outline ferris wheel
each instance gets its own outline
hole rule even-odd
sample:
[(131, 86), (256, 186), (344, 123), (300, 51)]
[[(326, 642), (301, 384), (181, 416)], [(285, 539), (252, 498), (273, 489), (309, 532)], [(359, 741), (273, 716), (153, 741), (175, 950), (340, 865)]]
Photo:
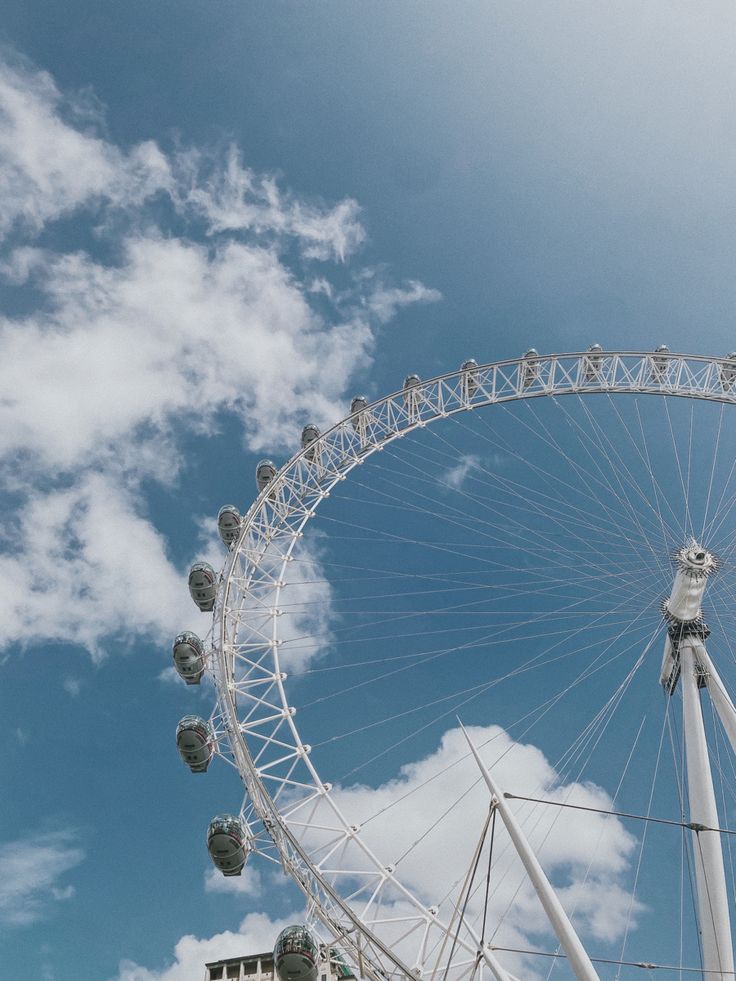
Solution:
[(375, 401), (357, 395), (346, 418), (324, 432), (305, 425), (299, 450), (281, 467), (266, 459), (256, 468), (257, 498), (243, 516), (233, 504), (221, 508), (217, 524), (228, 553), (219, 574), (206, 562), (193, 565), (188, 584), (196, 605), (213, 619), (203, 640), (188, 631), (174, 641), (174, 665), (188, 685), (211, 675), (217, 703), (209, 720), (188, 714), (177, 727), (177, 746), (192, 771), (204, 771), (215, 756), (235, 766), (247, 792), (241, 812), (215, 817), (207, 833), (210, 855), (224, 875), (239, 875), (251, 851), (277, 863), (306, 895), (307, 919), (349, 972), (377, 981), (393, 978), (621, 978), (670, 969), (672, 977), (733, 978), (733, 866), (727, 815), (736, 809), (736, 712), (727, 690), (736, 665), (733, 647), (736, 474), (736, 353), (719, 358), (676, 355), (663, 346), (652, 353), (611, 353), (595, 345), (583, 353), (546, 356), (532, 349), (516, 360), (480, 365), (473, 360), (426, 382), (410, 374), (399, 391)]

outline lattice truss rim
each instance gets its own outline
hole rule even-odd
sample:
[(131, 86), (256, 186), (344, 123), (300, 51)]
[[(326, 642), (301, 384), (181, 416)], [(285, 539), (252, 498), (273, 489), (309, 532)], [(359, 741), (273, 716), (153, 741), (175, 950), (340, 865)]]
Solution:
[[(667, 395), (736, 404), (736, 362), (727, 358), (639, 352), (582, 352), (556, 355), (535, 355), (449, 372), (387, 396), (344, 418), (286, 463), (244, 516), (239, 539), (231, 548), (219, 580), (208, 657), (217, 692), (219, 753), (238, 768), (250, 799), (249, 813), (261, 820), (283, 866), (306, 894), (310, 913), (319, 919), (352, 956), (363, 974), (379, 981), (387, 977), (420, 976), (441, 945), (451, 927), (400, 883), (392, 867), (383, 865), (331, 797), (329, 784), (322, 782), (298, 733), (294, 708), (289, 705), (279, 660), (278, 605), (288, 563), (309, 519), (334, 486), (373, 453), (413, 430), (459, 412), (515, 400), (571, 394), (623, 393)], [(479, 952), (479, 939), (467, 923), (455, 939), (460, 957), (452, 962), (458, 978), (473, 972), (480, 956), (493, 975), (491, 948)], [(331, 836), (311, 855), (299, 836), (321, 803), (328, 802), (333, 821), (320, 829)], [(416, 953), (412, 964), (401, 959), (379, 935), (388, 922), (403, 942), (413, 936)], [(361, 867), (344, 869), (340, 866), (346, 853), (361, 856)], [(386, 919), (384, 901), (396, 900), (402, 915)], [(346, 896), (341, 895), (340, 882), (351, 884)]]

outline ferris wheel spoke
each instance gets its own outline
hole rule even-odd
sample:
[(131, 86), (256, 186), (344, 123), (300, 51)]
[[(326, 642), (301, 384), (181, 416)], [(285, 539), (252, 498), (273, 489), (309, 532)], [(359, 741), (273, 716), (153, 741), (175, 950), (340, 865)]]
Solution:
[[(508, 499), (510, 494), (523, 493), (525, 498), (536, 500), (540, 506), (559, 516), (568, 514), (584, 526), (599, 528), (604, 523), (612, 533), (620, 526), (621, 515), (617, 515), (617, 521), (608, 518), (594, 526), (590, 524), (590, 508), (573, 504), (570, 498), (571, 493), (577, 500), (581, 495), (580, 489), (563, 482), (563, 487), (569, 497), (549, 493), (557, 485), (554, 476), (524, 457), (516, 455), (523, 464), (537, 474), (541, 474), (549, 481), (545, 490), (527, 485), (504, 475), (498, 470), (490, 470), (480, 458), (474, 458), (472, 466), (468, 466), (465, 479), (469, 484), (482, 483), (486, 494), (488, 484), (506, 492), (505, 498), (498, 498), (506, 507), (515, 505)], [(453, 468), (463, 464), (463, 455), (442, 450), (435, 445), (423, 446), (425, 457), (406, 448), (402, 454), (401, 460), (405, 466), (408, 460), (415, 459), (421, 464), (429, 453), (435, 458), (447, 461)], [(420, 466), (411, 469), (416, 478), (429, 483)], [(435, 442), (452, 448), (452, 444), (434, 432)], [(459, 488), (446, 477), (440, 482), (446, 487), (454, 491)], [(458, 427), (467, 428), (463, 420), (453, 417), (451, 421)], [(499, 445), (480, 433), (481, 437), (495, 448)], [(503, 445), (503, 451), (508, 453), (511, 449)], [(521, 503), (518, 508), (523, 511)]]
[[(584, 485), (590, 488), (595, 513), (609, 514), (613, 522), (620, 527), (626, 521), (630, 522), (634, 531), (635, 529), (633, 518), (634, 510), (630, 500), (615, 491), (608, 476), (592, 458), (589, 447), (581, 440), (581, 426), (571, 426), (580, 447), (584, 448), (586, 457), (596, 466), (596, 473), (586, 471), (577, 457), (560, 445), (560, 441), (550, 433), (549, 426), (540, 420), (532, 405), (528, 405), (529, 412), (534, 416), (535, 425), (527, 426), (527, 430), (531, 432), (538, 430), (544, 434), (544, 442), (558, 453), (578, 476), (582, 478)], [(553, 400), (563, 414), (570, 420), (570, 414), (564, 407), (564, 401)], [(617, 510), (612, 507), (612, 503), (620, 505)], [(603, 497), (599, 496), (602, 490)], [(648, 503), (644, 497), (644, 503)]]
[[(639, 482), (632, 474), (619, 449), (592, 414), (582, 398), (578, 397), (591, 430), (598, 434), (599, 446), (611, 473), (629, 507), (632, 520), (662, 573), (666, 574), (666, 569), (662, 561), (662, 552), (666, 546), (665, 539), (658, 543), (660, 549), (655, 549), (650, 536), (656, 536), (663, 524), (662, 516), (652, 505), (648, 498), (643, 492)], [(642, 524), (642, 517), (632, 503), (621, 475), (632, 492), (642, 501), (646, 508), (645, 515), (648, 521), (653, 515), (655, 523), (649, 534)], [(646, 512), (651, 510), (652, 516)], [(576, 425), (576, 432), (580, 428)]]
[[(578, 567), (586, 561), (580, 555), (565, 545), (555, 547), (543, 544), (544, 536), (540, 536), (531, 528), (511, 519), (509, 523), (520, 529), (512, 533), (516, 548), (528, 549), (529, 553), (538, 557), (546, 556), (559, 565), (561, 557), (567, 554), (570, 558), (569, 567)], [(448, 506), (449, 514), (433, 511), (415, 504), (408, 506), (411, 510), (465, 530), (473, 530), (475, 537), (479, 535), (489, 541), (487, 548), (509, 545), (508, 531), (503, 537), (492, 523), (481, 520), (478, 528), (467, 525), (467, 515), (459, 509)], [(467, 492), (460, 492), (459, 496), (478, 504), (487, 510), (491, 510), (487, 503)], [(360, 524), (359, 528), (365, 532), (374, 530)], [(473, 548), (480, 548), (485, 546), (474, 541)], [(418, 495), (415, 487), (413, 495), (427, 499), (425, 495)], [(400, 499), (394, 496), (394, 502), (398, 505)], [(434, 544), (439, 548), (443, 547), (439, 541)], [(419, 544), (415, 540), (406, 544)], [(427, 480), (419, 475), (418, 480)], [(485, 527), (492, 530), (486, 532)], [(453, 511), (458, 517), (452, 516)], [(459, 518), (466, 519), (460, 522)], [(500, 564), (494, 561), (493, 565)]]
[[(552, 556), (558, 556), (562, 553), (568, 553), (578, 565), (582, 562), (590, 562), (590, 558), (585, 558), (571, 549), (566, 538), (561, 542), (550, 535), (540, 534), (539, 529), (515, 519), (513, 523), (520, 531), (516, 537), (521, 545), (526, 544), (539, 554), (540, 548), (540, 539), (547, 542), (547, 548)], [(532, 495), (527, 495), (527, 508), (531, 505), (534, 512), (562, 528), (566, 535), (574, 538), (587, 545), (574, 528), (579, 521), (565, 524), (547, 508), (541, 506), (534, 500)], [(466, 490), (454, 487), (446, 480), (440, 481), (457, 496), (470, 501), (494, 515), (499, 515), (499, 510), (490, 506), (485, 495), (482, 497), (471, 494)], [(429, 482), (418, 466), (412, 468), (415, 472), (414, 480)], [(494, 476), (486, 469), (479, 465), (478, 469), (488, 476)], [(510, 519), (508, 514), (504, 513), (505, 524), (509, 523)], [(438, 440), (446, 442), (440, 435), (435, 434)], [(532, 539), (527, 539), (525, 535), (530, 535)], [(405, 460), (405, 465), (409, 465)]]

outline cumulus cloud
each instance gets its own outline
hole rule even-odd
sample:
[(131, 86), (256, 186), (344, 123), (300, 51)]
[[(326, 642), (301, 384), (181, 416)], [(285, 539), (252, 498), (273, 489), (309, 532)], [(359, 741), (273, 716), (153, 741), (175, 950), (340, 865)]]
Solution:
[(263, 913), (250, 913), (242, 922), (237, 931), (225, 931), (208, 938), (201, 939), (191, 935), (183, 936), (176, 945), (171, 963), (159, 969), (148, 969), (130, 961), (122, 962), (114, 981), (191, 981), (202, 976), (204, 963), (272, 950), (275, 939), (279, 932), (291, 922), (299, 921), (300, 917), (274, 921)]
[(70, 899), (74, 894), (73, 885), (59, 885), (60, 877), (83, 862), (84, 854), (72, 833), (60, 831), (31, 835), (0, 844), (0, 922), (10, 926), (24, 926), (35, 922), (49, 914), (54, 903)]
[[(325, 427), (344, 413), (345, 392), (354, 373), (369, 364), (376, 328), (404, 304), (433, 298), (418, 282), (392, 288), (365, 268), (352, 271), (354, 287), (333, 292), (325, 262), (347, 262), (366, 237), (356, 202), (349, 199), (330, 204), (303, 200), (270, 176), (248, 169), (236, 148), (220, 151), (199, 148), (166, 152), (152, 142), (121, 149), (105, 136), (99, 111), (61, 93), (51, 77), (19, 59), (0, 63), (0, 240), (0, 277), (26, 297), (22, 314), (0, 316), (0, 474), (15, 506), (5, 509), (0, 535), (0, 566), (10, 586), (0, 601), (0, 623), (6, 644), (70, 639), (100, 657), (109, 641), (139, 635), (160, 639), (195, 618), (181, 583), (184, 569), (172, 566), (165, 541), (145, 514), (142, 480), (174, 485), (179, 476), (183, 436), (216, 432), (225, 414), (239, 418), (249, 450), (293, 448), (305, 418)], [(40, 248), (35, 237), (52, 222), (70, 215), (87, 224), (100, 249), (63, 251)], [(169, 208), (152, 207), (154, 199), (168, 201)]]
[(207, 869), (204, 879), (204, 887), (206, 892), (223, 893), (234, 895), (248, 896), (252, 898), (260, 895), (262, 890), (261, 876), (259, 870), (251, 864), (244, 869), (240, 876), (226, 877), (213, 867)]
[[(354, 369), (367, 363), (372, 337), (368, 324), (360, 320), (328, 326), (310, 309), (300, 287), (273, 252), (234, 241), (213, 247), (151, 235), (128, 237), (120, 264), (105, 267), (86, 254), (58, 255), (39, 252), (26, 261), (29, 276), (45, 296), (44, 308), (21, 321), (0, 320), (0, 388), (7, 394), (0, 405), (0, 454), (25, 454), (46, 467), (69, 469), (83, 462), (105, 462), (121, 444), (156, 442), (169, 432), (174, 420), (185, 421), (190, 427), (207, 431), (219, 411), (231, 411), (243, 418), (246, 440), (252, 449), (294, 443), (299, 419), (307, 415), (323, 426), (344, 413), (340, 398)], [(137, 467), (159, 467), (159, 453), (137, 458)], [(23, 365), (23, 385), (17, 382), (17, 365)]]
[[(87, 473), (68, 488), (30, 493), (20, 515), (11, 517), (5, 531), (10, 548), (0, 556), (0, 571), (15, 585), (0, 596), (0, 621), (10, 643), (65, 641), (86, 647), (96, 658), (106, 653), (102, 638), (129, 644), (133, 628), (139, 635), (160, 638), (202, 620), (186, 594), (181, 573), (167, 558), (164, 539), (140, 513), (135, 495), (126, 491), (113, 479), (98, 473)], [(134, 628), (130, 621), (133, 605), (136, 611)]]

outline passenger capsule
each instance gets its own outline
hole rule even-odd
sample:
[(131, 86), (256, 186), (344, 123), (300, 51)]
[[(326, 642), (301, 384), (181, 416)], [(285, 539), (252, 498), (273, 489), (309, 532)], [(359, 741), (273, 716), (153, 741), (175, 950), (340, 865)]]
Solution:
[(191, 568), (188, 581), (190, 594), (195, 603), (202, 612), (209, 612), (213, 611), (216, 592), (216, 573), (212, 566), (205, 562), (197, 562)]
[(174, 641), (172, 655), (175, 667), (181, 678), (189, 685), (199, 684), (204, 672), (205, 660), (204, 649), (200, 638), (194, 633), (190, 631), (184, 631), (178, 635)]
[(474, 359), (469, 359), (462, 363), (461, 370), (463, 371), (462, 380), (462, 385), (463, 395), (466, 399), (472, 397), (478, 389), (479, 376), (478, 373), (478, 362)]
[(366, 397), (362, 395), (358, 395), (353, 398), (351, 402), (350, 411), (351, 415), (354, 415), (363, 411), (367, 408), (368, 403)]
[(213, 753), (214, 736), (210, 724), (202, 718), (195, 715), (187, 715), (182, 718), (176, 727), (176, 745), (182, 759), (189, 767), (193, 773), (206, 772)]
[(355, 432), (359, 434), (361, 441), (365, 439), (366, 424), (368, 415), (366, 411), (368, 404), (366, 397), (362, 395), (357, 395), (351, 400), (350, 413), (352, 417), (351, 424)]
[(600, 344), (594, 344), (589, 347), (586, 355), (583, 361), (585, 379), (590, 382), (596, 379), (602, 366), (603, 360), (603, 350)]
[(219, 533), (223, 543), (229, 546), (238, 539), (241, 523), (241, 516), (239, 510), (233, 505), (225, 505), (219, 511), (217, 520)]
[(293, 925), (286, 928), (279, 934), (273, 952), (274, 964), (280, 981), (316, 981), (318, 973), (318, 946), (310, 931), (304, 926)]
[(408, 410), (410, 416), (413, 416), (419, 408), (420, 396), (417, 389), (421, 382), (419, 376), (415, 374), (409, 374), (405, 379), (403, 384), (404, 396), (404, 403)]
[(666, 373), (669, 359), (665, 356), (669, 354), (669, 348), (665, 345), (659, 345), (655, 350), (654, 355), (651, 359), (651, 375), (653, 380), (660, 381)]
[(245, 828), (239, 818), (231, 814), (222, 814), (215, 817), (210, 823), (207, 833), (207, 847), (211, 858), (215, 866), (226, 876), (240, 876), (251, 848)]
[(727, 364), (719, 366), (721, 384), (724, 389), (730, 389), (736, 379), (736, 352), (730, 352), (726, 357)]
[(305, 457), (308, 461), (312, 462), (315, 458), (316, 448), (309, 449), (312, 443), (316, 442), (320, 436), (320, 431), (318, 427), (312, 424), (308, 424), (303, 428), (301, 438), (301, 445), (306, 450)]
[(276, 475), (277, 471), (273, 462), (269, 460), (261, 460), (256, 468), (256, 484), (259, 493), (263, 492), (268, 485), (272, 482)]
[(539, 355), (536, 349), (530, 348), (523, 354), (524, 364), (520, 366), (520, 370), (522, 387), (527, 388), (534, 382), (538, 375), (538, 368), (539, 364), (538, 359)]

